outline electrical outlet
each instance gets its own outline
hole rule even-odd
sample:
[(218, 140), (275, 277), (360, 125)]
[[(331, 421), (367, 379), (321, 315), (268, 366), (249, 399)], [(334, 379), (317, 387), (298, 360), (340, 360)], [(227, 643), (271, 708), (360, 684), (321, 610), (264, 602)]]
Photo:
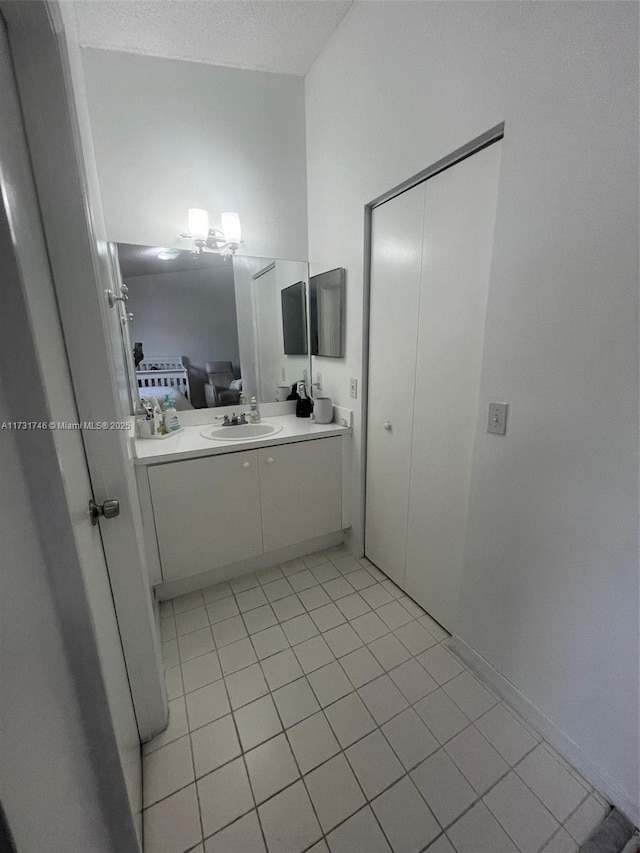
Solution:
[(357, 398), (358, 394), (358, 382), (357, 378), (350, 378), (350, 394), (351, 398)]
[(282, 367), (281, 370), (281, 378), (284, 383), (286, 380), (286, 371), (285, 367)]

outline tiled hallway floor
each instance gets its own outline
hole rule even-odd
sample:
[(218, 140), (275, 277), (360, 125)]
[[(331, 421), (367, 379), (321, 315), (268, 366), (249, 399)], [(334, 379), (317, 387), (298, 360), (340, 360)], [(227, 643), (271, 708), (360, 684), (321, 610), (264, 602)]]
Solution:
[(367, 560), (356, 561), (341, 546), (164, 603), (161, 610), (170, 716), (169, 728), (144, 748), (144, 828), (146, 853), (303, 853), (420, 853), (538, 853), (573, 853), (608, 811), (603, 799), (446, 649), (448, 634)]

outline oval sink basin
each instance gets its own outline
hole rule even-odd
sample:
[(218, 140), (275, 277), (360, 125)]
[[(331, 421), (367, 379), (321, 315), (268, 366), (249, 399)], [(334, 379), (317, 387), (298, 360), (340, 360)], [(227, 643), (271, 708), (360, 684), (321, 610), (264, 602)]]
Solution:
[(277, 426), (272, 424), (264, 423), (252, 424), (245, 424), (217, 427), (208, 427), (201, 431), (201, 435), (206, 438), (216, 440), (226, 440), (239, 441), (252, 439), (260, 437), (264, 437), (278, 433), (282, 430), (282, 426)]

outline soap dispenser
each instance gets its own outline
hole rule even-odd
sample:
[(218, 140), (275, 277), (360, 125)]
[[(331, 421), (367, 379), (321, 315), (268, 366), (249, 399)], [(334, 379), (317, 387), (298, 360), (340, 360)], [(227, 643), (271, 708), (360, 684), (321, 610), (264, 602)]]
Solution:
[(175, 408), (175, 404), (173, 399), (167, 396), (166, 401), (166, 409), (164, 415), (164, 424), (166, 432), (170, 434), (181, 430), (181, 426), (178, 414)]
[(257, 399), (254, 395), (251, 399), (250, 408), (250, 423), (259, 423), (261, 419)]

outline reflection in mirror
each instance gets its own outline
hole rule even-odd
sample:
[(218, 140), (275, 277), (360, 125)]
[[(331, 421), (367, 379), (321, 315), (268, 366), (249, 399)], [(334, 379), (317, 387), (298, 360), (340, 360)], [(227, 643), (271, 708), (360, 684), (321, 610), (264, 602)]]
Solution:
[(262, 403), (285, 399), (293, 382), (307, 380), (309, 355), (285, 355), (281, 291), (293, 285), (299, 288), (302, 310), (306, 312), (307, 264), (303, 262), (223, 255), (127, 244), (116, 244), (122, 281), (128, 288), (127, 310), (133, 313), (131, 328), (123, 327), (126, 351), (134, 358), (132, 398), (157, 396), (161, 403), (166, 396), (173, 397), (177, 410), (247, 405), (253, 395)]
[(254, 335), (242, 334), (241, 359), (243, 366), (247, 365), (247, 386), (250, 382), (259, 401), (285, 400), (295, 382), (306, 381), (309, 374), (309, 354), (305, 353), (285, 354), (282, 292), (292, 285), (302, 285), (303, 302), (301, 307), (306, 317), (306, 294), (308, 278), (308, 267), (307, 262), (253, 258), (245, 256), (234, 256), (236, 295), (239, 317), (239, 328), (252, 324)]
[(305, 282), (301, 281), (284, 288), (281, 292), (281, 302), (284, 344), (284, 355), (306, 355), (308, 351), (307, 346), (307, 327), (306, 294)]
[(343, 357), (343, 327), (345, 268), (336, 269), (313, 276), (309, 280), (310, 321), (311, 337), (311, 354), (324, 357)]

